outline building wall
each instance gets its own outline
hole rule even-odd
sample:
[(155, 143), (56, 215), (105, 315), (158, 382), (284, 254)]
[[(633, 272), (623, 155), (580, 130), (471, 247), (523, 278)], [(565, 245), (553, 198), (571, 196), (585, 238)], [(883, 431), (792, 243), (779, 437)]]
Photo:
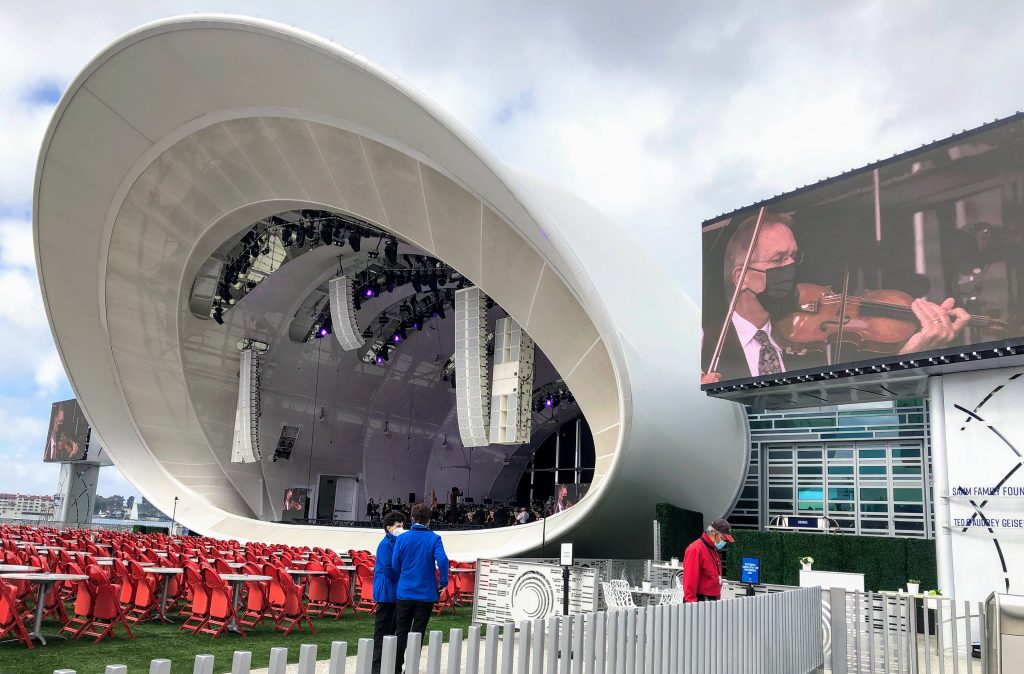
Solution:
[(741, 496), (729, 518), (739, 528), (765, 528), (774, 515), (812, 515), (833, 517), (848, 533), (932, 538), (931, 492), (927, 404), (921, 400), (902, 401), (815, 408), (784, 412), (758, 413), (748, 410), (751, 438), (751, 457)]

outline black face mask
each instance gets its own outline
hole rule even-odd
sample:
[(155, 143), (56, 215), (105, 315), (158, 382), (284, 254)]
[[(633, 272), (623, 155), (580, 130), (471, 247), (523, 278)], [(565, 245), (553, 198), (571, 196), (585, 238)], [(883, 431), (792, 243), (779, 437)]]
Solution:
[(796, 263), (790, 264), (761, 271), (765, 274), (765, 290), (758, 295), (759, 302), (772, 317), (777, 319), (794, 312), (798, 307), (798, 298), (796, 278)]

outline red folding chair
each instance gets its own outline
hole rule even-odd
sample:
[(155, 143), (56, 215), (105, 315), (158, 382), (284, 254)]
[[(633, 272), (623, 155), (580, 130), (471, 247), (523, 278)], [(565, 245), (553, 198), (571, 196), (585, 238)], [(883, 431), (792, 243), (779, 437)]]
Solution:
[(135, 639), (119, 601), (115, 588), (110, 582), (108, 578), (98, 566), (89, 566), (86, 571), (92, 586), (94, 596), (91, 622), (79, 632), (78, 636), (96, 636), (95, 643), (109, 636), (113, 636), (117, 625), (122, 624), (131, 640)]
[(22, 620), (22, 613), (19, 609), (18, 601), (15, 596), (15, 587), (7, 583), (0, 582), (0, 639), (12, 632), (17, 640), (25, 643), (29, 649), (33, 648), (31, 639)]
[(191, 597), (190, 606), (190, 614), (187, 620), (179, 627), (179, 631), (187, 630), (197, 633), (205, 624), (208, 619), (209, 605), (209, 594), (203, 582), (199, 572), (193, 565), (184, 567), (185, 580)]
[(324, 566), (328, 574), (327, 579), (329, 586), (328, 598), (322, 616), (332, 613), (335, 619), (343, 617), (345, 609), (352, 609), (353, 615), (357, 614), (352, 602), (351, 591), (351, 578), (348, 572), (343, 572), (333, 564), (329, 563)]
[(372, 591), (373, 581), (373, 567), (364, 562), (356, 563), (357, 587), (356, 586), (357, 597), (357, 602), (353, 608), (357, 611), (372, 613), (376, 612), (376, 603), (373, 597)]
[[(79, 581), (71, 581), (76, 585), (75, 600), (73, 606), (74, 617), (66, 621), (60, 632), (69, 632), (73, 638), (77, 638), (84, 629), (91, 623), (93, 614), (94, 594), (91, 584), (87, 579)], [(68, 573), (81, 574), (81, 570), (74, 565), (69, 565)]]
[[(307, 604), (307, 609), (311, 615), (318, 616), (322, 616), (328, 606), (330, 592), (329, 585), (329, 577), (326, 575), (308, 575)], [(323, 565), (318, 562), (312, 561), (306, 565), (305, 569), (309, 571), (324, 571)]]
[[(220, 576), (214, 569), (207, 567), (203, 569), (202, 580), (208, 594), (209, 601), (208, 618), (204, 624), (198, 629), (197, 633), (211, 634), (211, 638), (215, 638), (225, 631), (232, 621), (237, 622), (237, 617), (232, 600), (232, 588)], [(246, 633), (238, 626), (239, 633), (244, 637)]]
[(127, 614), (128, 621), (135, 624), (142, 620), (150, 618), (157, 611), (159, 598), (158, 583), (157, 579), (147, 574), (138, 562), (129, 561), (127, 568), (135, 588), (132, 602)]
[(303, 619), (308, 624), (311, 633), (315, 635), (315, 629), (308, 613), (302, 601), (302, 590), (292, 580), (285, 569), (277, 569), (277, 579), (284, 595), (284, 600), (279, 609), (275, 626), (275, 630), (281, 629), (284, 635), (288, 635), (297, 625), (301, 631)]

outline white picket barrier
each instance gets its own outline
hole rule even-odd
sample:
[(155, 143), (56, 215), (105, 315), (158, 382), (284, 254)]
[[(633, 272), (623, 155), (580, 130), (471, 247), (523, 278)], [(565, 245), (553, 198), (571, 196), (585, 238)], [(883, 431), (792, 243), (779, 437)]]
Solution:
[[(487, 626), (485, 635), (479, 625), (449, 631), (447, 661), (443, 657), (444, 634), (440, 631), (429, 632), (425, 668), (421, 667), (422, 636), (410, 633), (405, 654), (405, 674), (785, 674), (816, 671), (823, 666), (822, 596), (820, 587), (802, 589), (719, 602), (666, 605), (555, 617)], [(371, 674), (374, 640), (365, 638), (358, 641), (354, 674)], [(337, 641), (331, 644), (328, 674), (346, 674), (347, 642)], [(317, 645), (299, 645), (298, 674), (316, 673)], [(381, 672), (385, 674), (395, 671), (397, 637), (384, 637)], [(285, 674), (289, 649), (277, 646), (270, 651), (268, 674)], [(251, 674), (251, 652), (235, 651), (231, 663), (231, 674)], [(213, 674), (215, 665), (213, 655), (199, 655), (194, 658), (193, 674)], [(152, 660), (149, 674), (168, 674), (172, 663), (168, 659)], [(105, 674), (129, 674), (125, 665), (108, 665)], [(56, 669), (53, 674), (76, 674), (75, 669)]]

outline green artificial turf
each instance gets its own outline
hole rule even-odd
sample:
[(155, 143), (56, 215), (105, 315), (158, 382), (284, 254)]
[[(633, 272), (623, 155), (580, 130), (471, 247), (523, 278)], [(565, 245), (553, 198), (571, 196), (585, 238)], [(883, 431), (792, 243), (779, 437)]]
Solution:
[[(48, 640), (48, 646), (36, 645), (31, 651), (22, 643), (0, 643), (0, 674), (51, 674), (56, 669), (66, 668), (75, 670), (77, 674), (103, 674), (106, 664), (127, 664), (129, 674), (148, 674), (151, 659), (163, 658), (172, 660), (172, 674), (192, 674), (195, 654), (211, 654), (215, 656), (214, 672), (230, 672), (233, 651), (239, 650), (252, 651), (252, 668), (267, 668), (271, 647), (285, 647), (289, 649), (288, 663), (297, 663), (300, 644), (316, 643), (318, 660), (329, 659), (331, 641), (347, 641), (349, 655), (355, 655), (358, 639), (372, 637), (375, 617), (361, 614), (354, 618), (349, 611), (343, 619), (313, 618), (316, 635), (310, 635), (308, 628), (286, 636), (272, 631), (272, 621), (265, 622), (243, 637), (233, 634), (224, 634), (216, 638), (179, 631), (177, 625), (164, 625), (147, 622), (133, 626), (134, 641), (129, 640), (122, 627), (118, 628), (115, 636), (95, 644), (91, 638), (76, 640)], [(427, 630), (444, 630), (446, 641), (449, 629), (458, 627), (465, 629), (471, 621), (472, 607), (458, 608), (455, 613), (446, 612), (443, 617), (432, 616)], [(44, 621), (43, 635), (59, 632), (60, 623), (56, 621)]]

